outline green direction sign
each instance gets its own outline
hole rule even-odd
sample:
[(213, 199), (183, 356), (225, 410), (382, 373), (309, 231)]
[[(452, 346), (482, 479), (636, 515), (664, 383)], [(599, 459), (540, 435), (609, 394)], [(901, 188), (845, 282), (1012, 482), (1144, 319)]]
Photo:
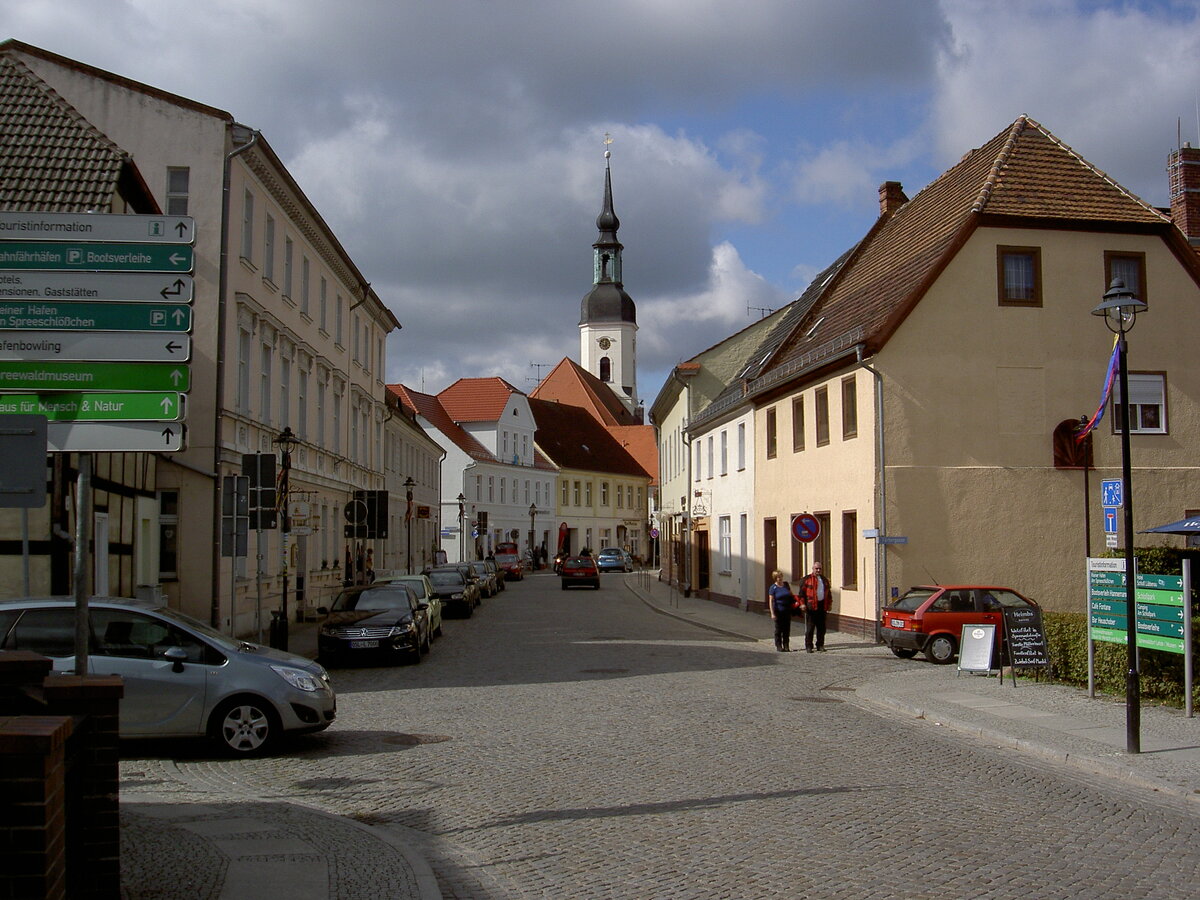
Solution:
[(95, 303), (0, 301), (0, 330), (88, 330), (185, 332), (191, 329), (192, 307), (184, 303)]
[(2, 361), (0, 365), (0, 390), (28, 390), (43, 391), (52, 389), (78, 391), (187, 391), (190, 386), (190, 366), (167, 363), (46, 361)]
[[(1135, 583), (1136, 623), (1136, 644), (1141, 648), (1183, 653), (1183, 616), (1182, 577), (1138, 573)], [(1090, 635), (1094, 641), (1127, 644), (1127, 596), (1124, 573), (1093, 570), (1089, 572), (1089, 617)]]
[(188, 273), (193, 269), (193, 249), (191, 245), (164, 244), (98, 244), (71, 242), (7, 242), (0, 242), (0, 270), (109, 271)]
[(0, 395), (0, 415), (10, 414), (45, 415), (49, 421), (175, 421), (181, 417), (181, 394), (173, 391), (165, 392), (121, 393), (57, 393)]

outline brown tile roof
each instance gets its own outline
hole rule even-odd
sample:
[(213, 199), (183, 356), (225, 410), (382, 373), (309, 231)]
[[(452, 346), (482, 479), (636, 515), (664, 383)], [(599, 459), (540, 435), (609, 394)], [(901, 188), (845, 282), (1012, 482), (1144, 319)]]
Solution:
[(494, 422), (500, 420), (511, 395), (521, 392), (503, 379), (498, 377), (481, 378), (462, 378), (438, 394), (438, 399), (449, 415), (457, 422)]
[(158, 208), (127, 153), (96, 128), (20, 61), (0, 52), (0, 207), (18, 211), (97, 212), (125, 211), (114, 207), (114, 201), (123, 198), (140, 211), (155, 212)]
[(554, 401), (583, 408), (589, 411), (597, 421), (605, 425), (638, 425), (637, 419), (621, 402), (614, 392), (602, 381), (568, 358), (563, 358), (528, 396), (532, 398)]
[(609, 426), (607, 430), (639, 464), (646, 474), (650, 476), (652, 485), (658, 485), (659, 452), (655, 428), (650, 425), (633, 425), (631, 426)]
[(1165, 233), (1171, 229), (1170, 219), (1121, 187), (1032, 120), (1024, 116), (979, 149), (972, 152), (893, 213), (880, 218), (852, 254), (825, 293), (783, 343), (770, 367), (749, 389), (755, 393), (863, 344), (868, 356), (884, 344), (976, 228), (982, 225), (1024, 225), (1028, 227), (1073, 228), (1111, 227)]
[(482, 461), (495, 461), (494, 455), (473, 436), (459, 426), (443, 406), (438, 397), (412, 390), (401, 384), (391, 384), (386, 387), (405, 408), (409, 409), (427, 420), (447, 438), (469, 456)]
[(531, 398), (529, 402), (537, 427), (535, 438), (538, 448), (550, 460), (559, 467), (637, 477), (652, 476), (617, 439), (584, 408), (547, 400)]

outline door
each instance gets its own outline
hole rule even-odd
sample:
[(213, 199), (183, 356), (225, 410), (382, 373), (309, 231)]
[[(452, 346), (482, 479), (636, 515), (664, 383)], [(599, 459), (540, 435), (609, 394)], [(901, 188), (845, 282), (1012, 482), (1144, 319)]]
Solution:
[(710, 565), (709, 532), (699, 530), (696, 534), (697, 554), (697, 581), (696, 588), (703, 591), (709, 587), (710, 579)]
[(764, 581), (760, 595), (764, 597), (772, 582), (772, 573), (778, 569), (777, 521), (774, 517), (763, 520)]

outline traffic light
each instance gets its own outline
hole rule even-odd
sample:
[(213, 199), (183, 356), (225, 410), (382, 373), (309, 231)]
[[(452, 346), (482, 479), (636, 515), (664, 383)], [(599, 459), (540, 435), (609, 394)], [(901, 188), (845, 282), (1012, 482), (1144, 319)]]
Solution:
[(388, 535), (388, 491), (366, 491), (368, 538), (386, 539)]
[(278, 524), (276, 489), (276, 458), (270, 454), (255, 453), (242, 455), (242, 475), (248, 479), (248, 498), (249, 530), (275, 529)]
[(478, 531), (482, 534), (486, 534), (488, 530), (488, 511), (481, 511), (477, 513), (478, 525)]

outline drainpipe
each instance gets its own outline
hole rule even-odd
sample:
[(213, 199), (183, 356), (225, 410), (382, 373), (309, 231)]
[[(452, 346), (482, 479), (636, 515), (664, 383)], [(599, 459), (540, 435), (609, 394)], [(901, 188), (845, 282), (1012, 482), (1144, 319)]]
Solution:
[[(214, 502), (213, 529), (214, 545), (210, 623), (213, 628), (221, 631), (220, 616), (221, 516), (222, 488), (221, 467), (222, 435), (221, 431), (225, 399), (223, 395), (227, 360), (225, 344), (227, 329), (228, 251), (231, 178), (231, 165), (233, 158), (248, 150), (258, 141), (258, 130), (250, 130), (248, 139), (225, 155), (223, 166), (222, 204), (220, 238), (216, 366), (214, 437)], [(231, 128), (234, 140), (245, 133), (248, 129), (235, 123)], [(231, 613), (230, 634), (236, 633)], [(234, 604), (234, 597), (231, 593), (231, 611)], [(231, 565), (236, 565), (236, 558), (231, 558)]]
[[(876, 511), (876, 527), (879, 536), (887, 536), (887, 505), (883, 395), (883, 376), (879, 371), (866, 363), (863, 357), (863, 344), (855, 347), (857, 363), (873, 376), (875, 385), (876, 485), (878, 500)], [(875, 641), (880, 642), (880, 617), (884, 602), (884, 593), (887, 589), (887, 553), (885, 545), (877, 538), (875, 543), (876, 565), (876, 579), (874, 629)]]

